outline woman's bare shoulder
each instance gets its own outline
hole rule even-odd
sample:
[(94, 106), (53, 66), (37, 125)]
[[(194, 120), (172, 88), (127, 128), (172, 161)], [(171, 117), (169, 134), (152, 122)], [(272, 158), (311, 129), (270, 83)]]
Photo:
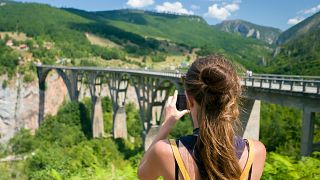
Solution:
[(253, 140), (254, 146), (254, 155), (253, 170), (252, 174), (251, 179), (260, 179), (262, 175), (264, 167), (266, 156), (266, 149), (263, 143), (257, 140)]
[(253, 140), (255, 153), (255, 156), (265, 157), (266, 155), (266, 149), (263, 143), (257, 140)]
[(168, 140), (166, 139), (164, 140), (160, 140), (154, 144), (153, 148), (152, 146), (152, 151), (154, 151), (154, 154), (159, 156), (162, 157), (163, 157), (163, 155), (173, 154), (172, 153), (172, 152), (170, 144)]
[(138, 170), (138, 175), (139, 179), (154, 179), (160, 176), (167, 177), (173, 177), (172, 170), (174, 167), (174, 159), (172, 154), (170, 145), (168, 140), (159, 140), (148, 149), (145, 155), (146, 156), (143, 162), (140, 163)]

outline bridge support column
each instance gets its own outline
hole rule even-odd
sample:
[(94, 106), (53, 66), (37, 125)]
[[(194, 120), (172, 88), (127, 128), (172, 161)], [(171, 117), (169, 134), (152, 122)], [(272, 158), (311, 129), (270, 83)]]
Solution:
[(241, 113), (240, 118), (242, 125), (242, 131), (239, 132), (239, 135), (242, 135), (243, 138), (248, 139), (253, 139), (257, 140), (259, 139), (260, 121), (260, 108), (261, 104), (260, 100), (245, 99), (245, 100), (243, 103), (243, 109)]
[(102, 84), (101, 77), (98, 76), (98, 74), (93, 73), (88, 75), (88, 85), (90, 90), (92, 106), (92, 113), (91, 117), (92, 129), (92, 136), (95, 138), (104, 136), (104, 130), (103, 113), (102, 109), (101, 98)]
[(129, 77), (127, 74), (111, 73), (108, 77), (107, 81), (109, 86), (110, 94), (112, 102), (113, 114), (113, 137), (116, 138), (120, 138), (127, 139), (128, 135), (127, 131), (126, 116), (125, 108), (126, 100), (126, 96), (129, 83)]
[(312, 112), (308, 109), (304, 109), (303, 112), (302, 130), (301, 141), (301, 155), (304, 156), (309, 156), (312, 152), (313, 148), (313, 144), (314, 126), (315, 112)]
[(113, 130), (113, 137), (116, 138), (122, 138), (127, 139), (127, 132), (126, 115), (125, 108), (123, 105), (122, 107), (118, 107), (118, 109), (114, 113)]
[(39, 105), (38, 120), (38, 127), (40, 127), (40, 125), (42, 122), (44, 118), (45, 106), (45, 82), (39, 82)]
[(104, 135), (104, 130), (103, 113), (101, 101), (101, 96), (93, 96), (92, 99), (92, 123), (93, 137), (95, 138), (99, 137), (103, 137)]

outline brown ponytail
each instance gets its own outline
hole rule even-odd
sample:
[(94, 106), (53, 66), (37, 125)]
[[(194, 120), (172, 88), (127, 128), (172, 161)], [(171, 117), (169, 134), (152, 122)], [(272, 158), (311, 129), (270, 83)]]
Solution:
[(234, 146), (234, 140), (235, 132), (234, 128), (238, 121), (239, 110), (238, 109), (238, 101), (241, 91), (239, 79), (231, 63), (223, 57), (216, 55), (213, 55), (198, 59), (190, 67), (186, 75), (186, 79), (184, 84), (188, 95), (192, 96), (200, 107), (198, 117), (198, 121), (200, 129), (199, 137), (197, 140), (196, 147), (200, 152), (201, 159), (205, 168), (205, 174), (201, 174), (203, 179), (239, 179), (241, 173), (241, 169), (238, 163)]

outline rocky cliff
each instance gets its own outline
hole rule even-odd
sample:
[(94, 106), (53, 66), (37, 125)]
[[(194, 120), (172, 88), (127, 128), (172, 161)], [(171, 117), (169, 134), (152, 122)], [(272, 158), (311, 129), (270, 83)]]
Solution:
[[(8, 86), (4, 88), (0, 86), (0, 142), (5, 142), (9, 140), (19, 129), (24, 128), (31, 129), (34, 133), (34, 131), (38, 126), (38, 107), (39, 101), (38, 88), (38, 84), (36, 81), (28, 84), (23, 83), (22, 77), (17, 76), (13, 79), (9, 81)], [(45, 114), (54, 114), (57, 112), (58, 108), (65, 99), (67, 94), (66, 88), (61, 78), (57, 74), (53, 74), (47, 77), (47, 86), (45, 108)], [(0, 78), (0, 85), (4, 81), (8, 81), (8, 79), (5, 75)]]

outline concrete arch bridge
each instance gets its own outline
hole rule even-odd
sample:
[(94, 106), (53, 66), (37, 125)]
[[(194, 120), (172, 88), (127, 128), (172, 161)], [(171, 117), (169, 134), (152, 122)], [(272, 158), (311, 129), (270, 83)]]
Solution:
[[(113, 118), (113, 137), (127, 138), (127, 132), (125, 107), (128, 85), (133, 86), (135, 90), (139, 107), (139, 113), (143, 131), (142, 135), (145, 148), (149, 146), (158, 130), (160, 124), (164, 106), (170, 92), (175, 88), (182, 94), (184, 91), (181, 80), (181, 73), (177, 72), (170, 72), (147, 70), (112, 68), (88, 67), (73, 67), (42, 65), (37, 65), (37, 69), (39, 84), (39, 118), (38, 122), (40, 126), (44, 118), (45, 90), (45, 81), (47, 76), (50, 71), (56, 71), (62, 78), (67, 88), (69, 96), (71, 101), (78, 101), (81, 87), (85, 85), (90, 91), (92, 106), (92, 117), (91, 117), (93, 137), (99, 137), (104, 135), (103, 120), (101, 102), (101, 96), (102, 86), (106, 84), (109, 89), (112, 102)], [(278, 104), (285, 106), (297, 108), (303, 110), (301, 145), (301, 155), (309, 155), (314, 150), (319, 149), (319, 144), (313, 144), (314, 124), (315, 112), (320, 112), (320, 77), (306, 76), (272, 75), (273, 74), (254, 74), (251, 76), (240, 75), (242, 86), (246, 89), (243, 95), (243, 110), (240, 117), (242, 122), (243, 129), (239, 134), (246, 138), (259, 139), (260, 113), (260, 107), (261, 101)]]

